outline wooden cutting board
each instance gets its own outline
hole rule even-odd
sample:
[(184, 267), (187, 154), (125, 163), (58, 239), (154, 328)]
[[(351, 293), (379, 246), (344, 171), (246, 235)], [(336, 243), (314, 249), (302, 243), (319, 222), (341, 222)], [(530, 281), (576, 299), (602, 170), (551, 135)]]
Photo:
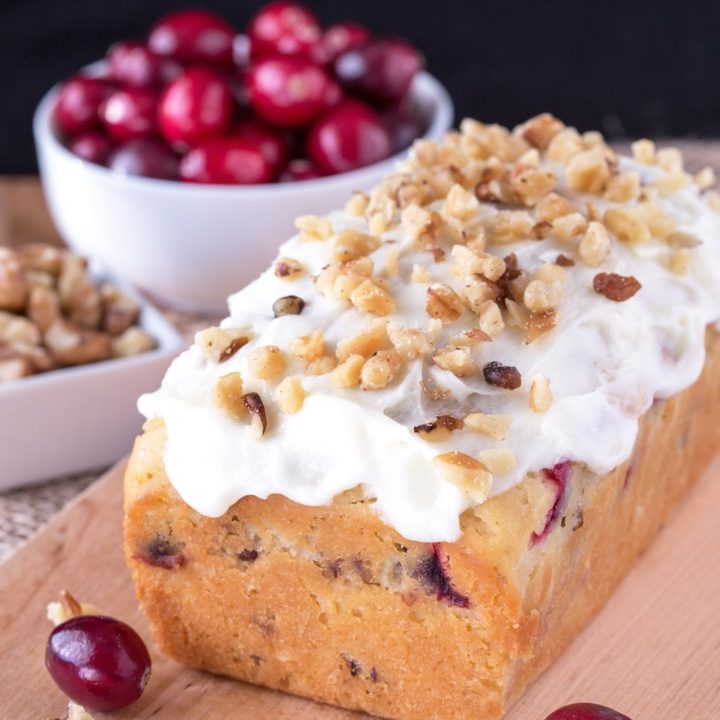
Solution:
[[(570, 702), (591, 701), (610, 705), (638, 720), (718, 720), (720, 716), (720, 465), (700, 482), (606, 607), (561, 659), (532, 686), (505, 720), (542, 720), (552, 709)], [(249, 719), (348, 720), (362, 716), (187, 669), (161, 657), (149, 639), (148, 629), (137, 607), (121, 553), (122, 463), (99, 480), (27, 545), (0, 567), (0, 717), (15, 720), (43, 720), (64, 715), (65, 700), (44, 669), (43, 655), (50, 624), (45, 618), (45, 606), (64, 588), (133, 625), (149, 642), (154, 664), (151, 681), (141, 701), (112, 718), (167, 720), (242, 720)]]

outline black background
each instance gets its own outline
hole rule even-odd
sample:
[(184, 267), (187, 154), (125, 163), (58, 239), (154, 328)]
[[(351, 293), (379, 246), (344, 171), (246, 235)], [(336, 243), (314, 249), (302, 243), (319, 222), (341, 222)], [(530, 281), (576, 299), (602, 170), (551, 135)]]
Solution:
[[(389, 0), (309, 0), (324, 24), (346, 19), (358, 19), (379, 34), (405, 36), (425, 51), (429, 69), (445, 83), (456, 103), (456, 118), (471, 114), (484, 120), (512, 124), (547, 109), (582, 129), (599, 128), (611, 136), (642, 136), (720, 135), (720, 3), (691, 1), (668, 4), (657, 2), (522, 2), (462, 2), (455, 0), (396, 2)], [(119, 38), (141, 38), (155, 19), (166, 11), (193, 4), (169, 0), (0, 0), (0, 173), (30, 172), (36, 169), (31, 134), (32, 111), (46, 89), (81, 66), (102, 56), (107, 46)], [(217, 0), (196, 4), (219, 11), (240, 29), (261, 2)]]

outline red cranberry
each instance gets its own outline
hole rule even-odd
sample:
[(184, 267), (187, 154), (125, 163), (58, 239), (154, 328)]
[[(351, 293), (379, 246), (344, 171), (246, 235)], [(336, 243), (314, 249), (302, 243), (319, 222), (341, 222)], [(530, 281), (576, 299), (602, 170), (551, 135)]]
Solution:
[(113, 151), (108, 161), (108, 166), (114, 171), (127, 175), (170, 180), (176, 180), (178, 176), (179, 161), (176, 155), (161, 141), (153, 139), (137, 139), (129, 141)]
[(290, 161), (280, 176), (280, 182), (292, 182), (301, 181), (319, 178), (323, 176), (319, 169), (308, 159), (298, 158)]
[(405, 96), (414, 77), (424, 66), (423, 56), (412, 46), (401, 40), (377, 40), (364, 47), (351, 50), (338, 57), (334, 66), (337, 77), (347, 89), (364, 97), (372, 102), (384, 105), (396, 104)]
[(255, 143), (239, 138), (227, 138), (215, 137), (207, 140), (193, 149), (182, 159), (180, 167), (180, 178), (188, 182), (210, 184), (255, 184), (271, 182), (273, 175), (272, 167)]
[(296, 3), (281, 0), (265, 5), (252, 19), (248, 29), (251, 45), (251, 53), (254, 58), (277, 54), (288, 55), (299, 55), (315, 58), (321, 46), (322, 33), (316, 18), (308, 9)]
[(221, 134), (228, 129), (231, 121), (233, 99), (228, 81), (212, 70), (198, 67), (187, 70), (166, 86), (158, 106), (158, 123), (161, 132), (168, 142), (174, 145), (185, 146), (197, 143), (211, 136)]
[(151, 52), (146, 46), (137, 42), (123, 41), (115, 44), (108, 51), (108, 64), (111, 77), (120, 84), (133, 87), (148, 88), (159, 86), (169, 81), (180, 72), (180, 67), (175, 63), (165, 58), (160, 57)]
[(130, 626), (116, 619), (100, 616), (79, 616), (66, 621), (54, 629), (49, 637), (46, 649), (46, 666), (59, 688), (74, 701), (93, 710), (115, 710), (129, 705), (140, 697), (149, 678), (151, 670), (151, 661), (145, 645), (142, 640)]
[(156, 118), (156, 96), (154, 92), (146, 89), (129, 87), (118, 91), (110, 95), (100, 108), (100, 116), (107, 131), (115, 140), (122, 141), (154, 135), (157, 129)]
[(291, 127), (306, 125), (320, 115), (326, 107), (326, 97), (329, 90), (330, 78), (324, 70), (305, 58), (289, 56), (260, 59), (248, 72), (247, 79), (251, 105), (263, 119), (275, 125)]
[(324, 94), (323, 103), (325, 110), (330, 109), (338, 105), (343, 100), (344, 96), (341, 86), (336, 81), (329, 77)]
[(350, 50), (364, 46), (370, 41), (371, 37), (369, 30), (359, 23), (348, 22), (333, 25), (325, 30), (322, 40), (323, 51), (327, 62), (332, 63), (342, 54)]
[(196, 9), (178, 11), (165, 16), (158, 21), (149, 34), (147, 43), (150, 50), (156, 54), (187, 64), (193, 63), (206, 64), (222, 68), (230, 68), (233, 63), (233, 41), (236, 31), (219, 16), (207, 10)]
[(382, 114), (383, 121), (390, 135), (392, 148), (392, 152), (396, 153), (410, 146), (414, 140), (421, 136), (426, 131), (426, 124), (418, 117), (418, 113), (404, 103), (397, 107), (390, 109)]
[(332, 174), (344, 172), (377, 162), (389, 156), (391, 149), (389, 136), (379, 116), (368, 106), (358, 101), (349, 100), (342, 103), (318, 121), (310, 130), (307, 143), (309, 156), (323, 173)]
[(69, 79), (63, 84), (58, 94), (53, 113), (55, 122), (62, 133), (70, 136), (81, 132), (100, 127), (99, 107), (113, 90), (112, 86), (104, 80), (79, 75)]
[(274, 173), (278, 172), (285, 162), (289, 152), (288, 143), (278, 132), (253, 119), (248, 119), (240, 122), (233, 131), (233, 136), (246, 141), (251, 144), (255, 145), (270, 165)]
[(610, 708), (592, 703), (579, 703), (565, 706), (556, 710), (547, 716), (546, 720), (630, 720), (629, 717)]
[(91, 130), (81, 134), (74, 138), (68, 146), (71, 152), (85, 160), (97, 164), (104, 165), (113, 147), (112, 142), (100, 131)]

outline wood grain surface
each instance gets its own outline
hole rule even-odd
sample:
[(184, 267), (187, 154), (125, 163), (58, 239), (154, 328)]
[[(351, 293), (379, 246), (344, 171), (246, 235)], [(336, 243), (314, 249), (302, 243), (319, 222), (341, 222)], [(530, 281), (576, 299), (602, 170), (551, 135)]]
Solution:
[[(505, 720), (542, 720), (553, 709), (568, 702), (591, 701), (614, 706), (636, 720), (719, 720), (720, 708), (720, 466), (716, 465), (694, 490), (609, 603), (558, 662), (536, 682), (510, 712)], [(121, 488), (123, 465), (119, 465), (92, 486), (32, 541), (0, 567), (0, 717), (16, 720), (38, 720), (63, 716), (66, 701), (45, 670), (43, 662), (44, 645), (51, 626), (45, 618), (45, 607), (63, 587), (134, 626), (148, 641), (154, 661), (153, 675), (143, 698), (131, 708), (108, 717), (141, 720), (236, 720), (272, 718), (276, 720), (348, 720), (359, 715), (187, 669), (159, 656), (148, 636), (148, 628), (138, 609), (121, 553)]]

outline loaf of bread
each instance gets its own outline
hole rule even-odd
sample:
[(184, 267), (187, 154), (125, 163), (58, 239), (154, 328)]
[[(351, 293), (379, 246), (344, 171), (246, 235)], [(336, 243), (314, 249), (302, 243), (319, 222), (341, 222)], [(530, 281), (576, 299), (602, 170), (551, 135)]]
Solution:
[(387, 718), (499, 718), (530, 681), (556, 658), (604, 603), (685, 492), (712, 461), (720, 440), (720, 343), (713, 325), (720, 316), (720, 222), (708, 172), (688, 175), (677, 152), (642, 141), (634, 145), (635, 159), (617, 157), (597, 133), (581, 134), (544, 114), (511, 131), (467, 120), (441, 143), (416, 142), (411, 158), (369, 195), (355, 194), (342, 213), (298, 219), (299, 235), (282, 247), (277, 262), (260, 279), (230, 299), (230, 318), (198, 335), (194, 346), (174, 363), (159, 391), (140, 400), (148, 420), (125, 475), (126, 551), (140, 602), (162, 651), (187, 665)]

